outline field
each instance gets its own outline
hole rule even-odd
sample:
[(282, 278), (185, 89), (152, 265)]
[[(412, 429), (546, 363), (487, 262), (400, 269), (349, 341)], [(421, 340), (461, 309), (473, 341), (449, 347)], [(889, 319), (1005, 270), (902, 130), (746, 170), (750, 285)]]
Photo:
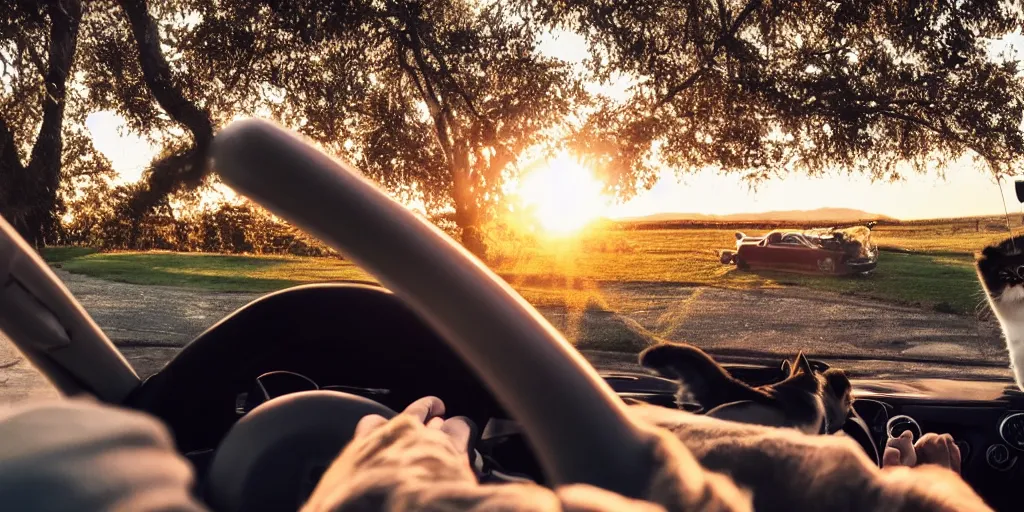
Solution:
[[(1006, 237), (995, 219), (901, 223), (876, 226), (873, 240), (884, 249), (877, 271), (867, 276), (836, 278), (775, 273), (747, 273), (718, 263), (714, 250), (733, 246), (735, 227), (640, 226), (603, 226), (572, 239), (539, 241), (508, 241), (493, 243), (492, 268), (535, 305), (619, 310), (622, 304), (611, 304), (603, 289), (615, 285), (695, 285), (736, 289), (804, 287), (963, 315), (983, 314), (986, 310), (972, 265), (975, 251)], [(217, 291), (265, 292), (301, 283), (346, 280), (373, 280), (359, 268), (343, 259), (154, 252), (134, 253), (104, 253), (82, 248), (56, 248), (44, 250), (44, 258), (70, 272), (127, 283), (181, 286)]]

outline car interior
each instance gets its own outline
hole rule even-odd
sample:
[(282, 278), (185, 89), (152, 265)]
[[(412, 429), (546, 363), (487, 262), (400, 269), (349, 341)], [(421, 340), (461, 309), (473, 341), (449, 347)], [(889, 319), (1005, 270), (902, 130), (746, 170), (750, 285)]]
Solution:
[[(422, 395), (441, 396), (451, 414), (469, 416), (480, 428), (481, 435), (475, 446), (480, 467), (488, 481), (512, 481), (523, 478), (546, 485), (551, 484), (525, 436), (525, 431), (460, 358), (391, 292), (376, 286), (334, 284), (300, 287), (273, 294), (242, 309), (202, 335), (160, 373), (147, 380), (126, 402), (133, 407), (148, 411), (169, 422), (180, 446), (203, 476), (208, 472), (218, 443), (238, 420), (261, 404), (285, 394), (317, 390), (333, 390), (361, 396), (398, 411)], [(1015, 510), (1013, 483), (1024, 477), (1024, 465), (1017, 460), (1024, 449), (1024, 394), (994, 382), (930, 381), (854, 378), (855, 409), (869, 431), (868, 455), (876, 459), (890, 437), (911, 429), (918, 438), (922, 432), (947, 432), (954, 436), (962, 455), (964, 478), (997, 510)], [(609, 372), (600, 374), (619, 398), (675, 408), (677, 382), (647, 374)], [(786, 376), (781, 360), (760, 363), (724, 363), (734, 376), (754, 386), (778, 381)], [(197, 382), (187, 375), (210, 375), (212, 380)], [(229, 354), (248, 354), (241, 360), (225, 361)], [(690, 410), (701, 413), (697, 404), (682, 404)], [(817, 368), (829, 368), (825, 362), (812, 361)], [(342, 332), (331, 326), (340, 324), (347, 326)], [(336, 304), (347, 313), (339, 317)]]
[[(675, 404), (676, 383), (653, 375), (616, 372), (599, 374), (552, 326), (497, 276), (431, 224), (406, 210), (351, 168), (328, 157), (292, 134), (264, 121), (237, 121), (217, 136), (213, 152), (216, 169), (229, 185), (334, 247), (379, 278), (383, 286), (359, 284), (311, 284), (273, 293), (245, 306), (202, 333), (158, 373), (142, 381), (39, 257), (3, 222), (0, 242), (0, 327), (65, 395), (89, 393), (103, 400), (153, 414), (169, 426), (181, 451), (194, 463), (207, 502), (219, 510), (244, 510), (256, 503), (292, 506), (350, 438), (358, 419), (370, 412), (390, 417), (420, 396), (442, 397), (451, 415), (466, 415), (481, 429), (471, 457), (486, 481), (584, 482), (635, 496), (651, 471), (644, 465), (647, 431), (628, 418), (625, 400), (700, 411), (697, 405)], [(1024, 395), (1002, 382), (854, 377), (855, 413), (841, 435), (852, 435), (876, 462), (888, 438), (903, 432), (949, 432), (961, 448), (964, 478), (996, 510), (1018, 510), (1016, 483), (1024, 481)], [(721, 358), (734, 377), (756, 386), (784, 378), (782, 360), (736, 363)]]

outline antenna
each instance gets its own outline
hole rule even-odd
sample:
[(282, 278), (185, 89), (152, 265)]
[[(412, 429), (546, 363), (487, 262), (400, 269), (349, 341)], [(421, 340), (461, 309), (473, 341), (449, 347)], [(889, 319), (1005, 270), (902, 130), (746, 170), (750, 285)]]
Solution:
[[(1004, 194), (1003, 194), (1000, 182), (1001, 177), (997, 175), (997, 185), (1000, 191), (1000, 196), (1003, 205), (1007, 229), (1010, 235), (1010, 239), (1014, 254), (1018, 253), (1015, 243), (1014, 234), (1010, 225), (1010, 220)], [(1016, 182), (1016, 187), (1018, 199), (1024, 202), (1024, 198), (1022, 198), (1021, 186), (1021, 182)]]

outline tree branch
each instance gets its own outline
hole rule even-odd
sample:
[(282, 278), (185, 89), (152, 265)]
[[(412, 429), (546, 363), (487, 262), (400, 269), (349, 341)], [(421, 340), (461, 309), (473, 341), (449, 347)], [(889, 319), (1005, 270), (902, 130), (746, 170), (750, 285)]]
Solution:
[[(454, 170), (460, 165), (455, 162), (463, 159), (457, 144), (463, 143), (451, 109), (437, 92), (431, 79), (436, 77), (436, 72), (425, 58), (417, 27), (417, 20), (402, 14), (396, 14), (404, 23), (407, 30), (401, 31), (393, 27), (388, 27), (396, 44), (399, 57), (399, 64), (414, 80), (433, 117), (438, 138), (449, 162), (453, 175), (459, 174)], [(407, 61), (404, 54), (406, 50), (410, 51), (415, 62), (415, 66)]]
[(437, 48), (437, 42), (427, 38), (422, 38), (423, 42), (426, 46), (427, 50), (438, 64), (440, 71), (451, 86), (466, 104), (469, 111), (477, 118), (486, 121), (484, 117), (479, 112), (475, 105), (475, 101), (458, 82), (450, 68), (443, 57), (443, 55)]
[(449, 162), (454, 159), (452, 143), (448, 129), (447, 124), (437, 98), (428, 84), (421, 83), (419, 75), (414, 67), (406, 60), (404, 47), (399, 46), (396, 50), (399, 65), (405, 72), (413, 82), (422, 99), (427, 105), (434, 123), (436, 136)]
[[(426, 60), (418, 33), (416, 29), (416, 21), (411, 23), (407, 23), (409, 39), (409, 43), (408, 48), (411, 50), (413, 57), (417, 64), (417, 68), (423, 77), (424, 84), (441, 111), (446, 116), (449, 127), (449, 131), (453, 129), (454, 116), (450, 107), (444, 100), (444, 97), (438, 95), (431, 81), (431, 77), (436, 75), (435, 71)], [(454, 133), (450, 134), (454, 137)]]
[[(10, 185), (9, 181), (16, 175), (23, 174), (25, 169), (18, 155), (17, 146), (12, 132), (3, 118), (0, 118), (0, 193), (7, 191), (14, 190)], [(0, 206), (3, 206), (4, 202), (0, 201)]]
[(727, 40), (733, 38), (746, 20), (755, 10), (761, 6), (762, 0), (750, 0), (727, 28), (723, 25), (723, 31), (716, 39), (711, 52), (704, 60), (697, 70), (679, 84), (669, 90), (656, 105), (656, 110), (671, 101), (680, 93), (690, 87), (710, 69)]
[(148, 211), (169, 194), (182, 187), (194, 187), (201, 183), (206, 171), (206, 155), (213, 138), (213, 124), (208, 113), (186, 98), (174, 80), (171, 69), (163, 54), (159, 33), (154, 19), (149, 15), (147, 0), (120, 0), (121, 7), (128, 19), (136, 45), (139, 63), (147, 86), (157, 103), (174, 120), (184, 125), (192, 133), (194, 145), (189, 151), (177, 155), (151, 167), (146, 186), (133, 200), (133, 210), (138, 214)]
[(28, 56), (29, 60), (36, 68), (40, 76), (45, 76), (47, 69), (47, 65), (37, 51), (31, 41), (26, 41), (23, 33), (20, 33), (18, 39), (18, 47)]
[(146, 0), (121, 0), (122, 8), (128, 18), (137, 47), (139, 63), (148, 87), (157, 102), (166, 113), (178, 122), (185, 125), (193, 135), (195, 144), (200, 147), (208, 145), (214, 134), (209, 114), (184, 97), (179, 87), (175, 84), (170, 67), (162, 52), (159, 32), (154, 20), (149, 14)]
[(74, 57), (82, 9), (79, 0), (63, 0), (49, 5), (51, 21), (49, 59), (44, 78), (46, 93), (42, 106), (43, 112), (42, 122), (37, 140), (32, 150), (28, 166), (32, 173), (40, 172), (47, 175), (47, 187), (56, 187), (59, 177), (59, 171), (63, 144), (61, 133), (66, 97), (66, 83)]

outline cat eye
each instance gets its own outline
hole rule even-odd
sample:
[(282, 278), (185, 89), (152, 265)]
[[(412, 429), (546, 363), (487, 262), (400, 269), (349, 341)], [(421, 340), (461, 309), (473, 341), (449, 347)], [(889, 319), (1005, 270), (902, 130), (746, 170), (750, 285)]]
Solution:
[(1000, 270), (997, 275), (1002, 279), (1007, 280), (1020, 280), (1024, 281), (1024, 265), (1020, 265), (1013, 268), (1005, 268)]

